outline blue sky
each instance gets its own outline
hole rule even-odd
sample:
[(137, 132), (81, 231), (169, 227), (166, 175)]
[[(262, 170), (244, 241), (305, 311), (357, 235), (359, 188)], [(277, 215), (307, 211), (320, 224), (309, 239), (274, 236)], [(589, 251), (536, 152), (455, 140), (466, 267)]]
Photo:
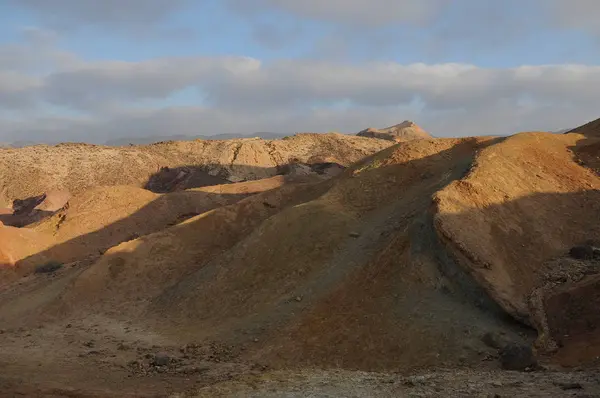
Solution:
[(0, 123), (0, 143), (23, 139), (39, 141), (72, 140), (94, 142), (139, 135), (207, 135), (225, 133), (324, 131), (356, 132), (370, 126), (384, 127), (410, 118), (437, 136), (511, 133), (516, 131), (558, 129), (578, 125), (600, 116), (596, 114), (600, 100), (593, 87), (600, 87), (600, 24), (600, 2), (593, 0), (327, 0), (103, 0), (7, 0), (0, 2)]

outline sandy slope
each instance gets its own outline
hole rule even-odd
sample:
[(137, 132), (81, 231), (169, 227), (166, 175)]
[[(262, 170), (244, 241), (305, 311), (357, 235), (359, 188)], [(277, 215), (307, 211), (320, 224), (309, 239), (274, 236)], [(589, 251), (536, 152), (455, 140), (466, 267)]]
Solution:
[(156, 232), (214, 208), (234, 203), (253, 194), (276, 189), (287, 183), (294, 183), (282, 176), (278, 176), (267, 179), (199, 188), (165, 194), (156, 194), (141, 188), (125, 186), (100, 187), (91, 189), (74, 197), (69, 201), (69, 205), (52, 216), (25, 228), (2, 227), (7, 238), (0, 240), (0, 249), (3, 254), (2, 264), (10, 269), (4, 269), (0, 285), (19, 276), (28, 274), (36, 267), (52, 261), (64, 264), (80, 261), (89, 261), (100, 256), (108, 249), (123, 242)]
[(480, 152), (469, 175), (436, 194), (438, 210), (436, 225), (440, 233), (463, 260), (464, 264), (506, 310), (516, 317), (527, 320), (529, 316), (527, 297), (541, 282), (541, 275), (537, 274), (544, 262), (567, 252), (572, 247), (589, 239), (600, 238), (600, 225), (595, 215), (600, 214), (600, 179), (593, 171), (574, 162), (569, 148), (586, 137), (577, 134), (555, 135), (544, 133), (524, 133), (508, 138), (503, 142)]

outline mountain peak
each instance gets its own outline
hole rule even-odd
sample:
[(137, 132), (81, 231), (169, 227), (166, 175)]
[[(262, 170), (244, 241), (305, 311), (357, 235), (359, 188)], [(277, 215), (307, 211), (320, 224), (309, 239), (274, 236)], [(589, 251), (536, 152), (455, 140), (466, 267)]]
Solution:
[(417, 139), (426, 139), (432, 136), (415, 123), (409, 120), (402, 121), (403, 122), (393, 126), (381, 129), (373, 128), (368, 128), (356, 134), (359, 136), (383, 139), (397, 141), (407, 141)]

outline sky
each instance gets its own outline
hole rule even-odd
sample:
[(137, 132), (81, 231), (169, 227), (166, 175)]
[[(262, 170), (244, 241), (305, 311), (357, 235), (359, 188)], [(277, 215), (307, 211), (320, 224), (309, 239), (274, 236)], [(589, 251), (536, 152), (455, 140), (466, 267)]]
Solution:
[(600, 0), (131, 0), (0, 0), (0, 142), (23, 140), (42, 142), (74, 141), (96, 143), (126, 137), (229, 134), (323, 132), (354, 133), (368, 127), (384, 128), (410, 119), (437, 137), (515, 133), (533, 130), (553, 131), (577, 126), (600, 116)]

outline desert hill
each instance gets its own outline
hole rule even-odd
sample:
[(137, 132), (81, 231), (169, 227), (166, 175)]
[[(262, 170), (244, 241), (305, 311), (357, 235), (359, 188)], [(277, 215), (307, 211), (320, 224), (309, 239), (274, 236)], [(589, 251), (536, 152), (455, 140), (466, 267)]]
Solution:
[[(554, 369), (579, 366), (587, 373), (600, 354), (599, 282), (600, 278), (600, 176), (595, 169), (600, 139), (593, 123), (566, 134), (528, 132), (506, 137), (426, 138), (397, 143), (360, 137), (345, 147), (336, 135), (325, 136), (316, 149), (310, 136), (299, 136), (292, 165), (303, 177), (277, 176), (255, 172), (250, 181), (233, 184), (231, 174), (247, 172), (266, 143), (251, 140), (238, 147), (233, 166), (229, 156), (215, 160), (211, 176), (228, 179), (225, 184), (189, 189), (185, 182), (158, 194), (132, 184), (91, 184), (73, 195), (67, 208), (25, 228), (0, 227), (19, 247), (5, 273), (16, 281), (0, 285), (0, 319), (8, 332), (0, 344), (6, 369), (0, 380), (13, 386), (25, 378), (51, 389), (60, 363), (63, 382), (85, 393), (163, 392), (188, 391), (233, 378), (244, 385), (252, 374), (268, 383), (266, 369), (342, 369), (346, 371), (419, 372), (459, 368), (472, 375), (484, 371)], [(184, 153), (205, 143), (158, 144), (163, 153)], [(578, 381), (585, 393), (596, 394), (598, 386), (561, 372), (554, 380)], [(319, 175), (309, 165), (335, 164), (347, 166), (331, 175)], [(64, 264), (47, 274), (33, 272), (48, 263)], [(558, 396), (565, 391), (557, 383), (543, 393)], [(101, 376), (86, 377), (85, 369), (102, 369)], [(421, 381), (403, 381), (403, 387), (422, 385)], [(370, 141), (381, 143), (381, 151), (373, 151)], [(33, 235), (41, 237), (39, 246), (31, 245)], [(160, 178), (152, 183), (165, 187)]]
[(0, 149), (0, 207), (11, 207), (12, 200), (29, 198), (51, 190), (66, 191), (75, 195), (97, 186), (129, 185), (143, 188), (153, 178), (165, 171), (176, 170), (175, 176), (182, 171), (186, 179), (194, 181), (193, 187), (189, 184), (184, 187), (189, 188), (272, 177), (280, 173), (281, 168), (293, 163), (316, 164), (336, 164), (347, 166), (392, 144), (378, 140), (332, 133), (328, 134), (305, 133), (278, 140), (248, 139), (179, 141), (166, 142), (149, 145), (121, 147), (110, 147), (81, 144), (40, 145), (15, 149)]
[(357, 136), (375, 138), (394, 141), (397, 142), (408, 141), (418, 139), (427, 139), (432, 138), (430, 134), (413, 122), (408, 120), (399, 124), (382, 129), (368, 128), (358, 133)]
[[(69, 263), (79, 260), (89, 261), (100, 256), (111, 247), (123, 242), (156, 232), (213, 209), (231, 204), (249, 196), (278, 188), (286, 184), (297, 184), (320, 180), (318, 177), (292, 178), (281, 176), (276, 176), (267, 179), (198, 188), (164, 194), (157, 194), (144, 189), (130, 186), (108, 186), (93, 188), (70, 199), (69, 204), (52, 215), (18, 230), (35, 237), (30, 245), (34, 247), (25, 252), (17, 251), (11, 246), (0, 245), (11, 259), (7, 264), (13, 264), (11, 271), (18, 276), (32, 271), (36, 265), (43, 264), (48, 262)], [(6, 274), (0, 285), (9, 278)], [(14, 232), (18, 229), (6, 229)]]

